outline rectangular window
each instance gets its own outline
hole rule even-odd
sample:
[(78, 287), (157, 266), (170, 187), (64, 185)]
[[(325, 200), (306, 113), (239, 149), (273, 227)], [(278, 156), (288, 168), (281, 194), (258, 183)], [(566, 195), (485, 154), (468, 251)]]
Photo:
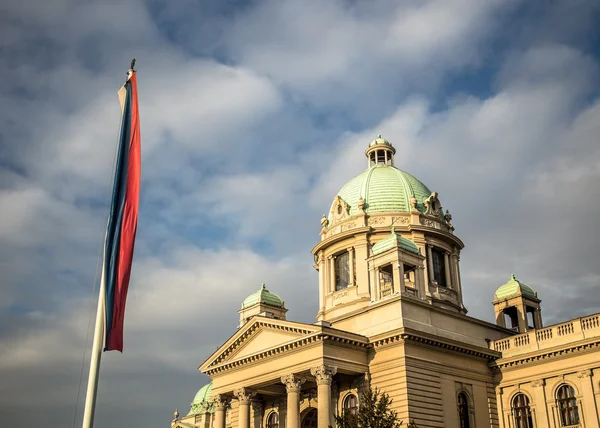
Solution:
[(349, 253), (345, 252), (335, 257), (335, 289), (336, 291), (344, 289), (348, 287), (350, 283), (350, 274), (349, 257)]
[(441, 286), (446, 286), (446, 282), (445, 263), (444, 256), (443, 252), (437, 249), (432, 249), (431, 254), (432, 254), (433, 274), (433, 278), (436, 283)]
[(386, 265), (380, 269), (380, 289), (381, 297), (385, 297), (390, 295), (394, 293), (393, 274), (393, 270), (392, 265)]

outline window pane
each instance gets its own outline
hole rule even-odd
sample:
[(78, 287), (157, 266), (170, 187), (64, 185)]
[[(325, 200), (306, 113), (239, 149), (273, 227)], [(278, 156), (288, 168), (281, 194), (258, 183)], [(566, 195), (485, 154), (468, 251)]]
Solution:
[(437, 284), (442, 286), (446, 286), (445, 279), (445, 264), (444, 257), (441, 251), (436, 249), (432, 249), (433, 278)]
[(579, 418), (577, 400), (575, 397), (575, 390), (569, 385), (561, 385), (557, 392), (557, 405), (560, 416), (561, 425), (564, 426), (579, 424)]
[(335, 259), (335, 279), (336, 283), (335, 286), (335, 290), (341, 290), (348, 287), (350, 283), (349, 255), (347, 252), (337, 256)]

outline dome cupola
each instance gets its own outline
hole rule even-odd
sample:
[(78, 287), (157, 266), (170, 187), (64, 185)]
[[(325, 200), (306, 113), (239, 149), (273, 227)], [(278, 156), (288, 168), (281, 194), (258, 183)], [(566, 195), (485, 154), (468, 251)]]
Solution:
[(264, 284), (262, 284), (261, 288), (247, 297), (243, 302), (241, 308), (238, 312), (240, 315), (240, 327), (244, 324), (251, 318), (256, 315), (264, 316), (270, 318), (285, 320), (287, 310), (281, 298), (268, 290)]
[(191, 406), (188, 416), (198, 414), (213, 413), (214, 410), (210, 401), (212, 393), (212, 381), (208, 384), (203, 386), (196, 394), (190, 406)]
[(371, 142), (365, 153), (368, 159), (368, 166), (385, 165), (394, 166), (394, 156), (396, 152), (395, 148), (391, 144), (380, 135), (378, 135), (376, 139)]

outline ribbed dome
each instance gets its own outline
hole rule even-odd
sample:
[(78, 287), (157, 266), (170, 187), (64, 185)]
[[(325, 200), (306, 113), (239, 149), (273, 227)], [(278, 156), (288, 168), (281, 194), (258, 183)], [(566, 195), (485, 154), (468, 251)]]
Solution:
[(207, 412), (212, 413), (213, 410), (211, 405), (210, 400), (212, 393), (212, 382), (200, 388), (196, 394), (191, 404), (190, 413), (189, 411), (188, 415), (198, 414), (202, 414)]
[(537, 299), (537, 292), (531, 287), (527, 285), (522, 283), (516, 279), (513, 273), (510, 280), (506, 283), (499, 287), (496, 291), (494, 295), (495, 300), (502, 300), (521, 295), (532, 298)]
[[(368, 214), (378, 213), (407, 212), (411, 211), (410, 201), (413, 194), (417, 201), (417, 210), (425, 212), (423, 201), (433, 193), (422, 183), (412, 175), (389, 165), (375, 165), (349, 181), (343, 187), (338, 194), (350, 207), (349, 216), (359, 214), (358, 203), (361, 198), (365, 201), (365, 209)], [(330, 213), (330, 222), (332, 217)]]
[(279, 308), (283, 307), (283, 301), (275, 294), (271, 292), (266, 288), (265, 284), (262, 284), (261, 288), (256, 292), (247, 297), (242, 304), (242, 308), (246, 308), (258, 303), (262, 303), (270, 306), (279, 307)]

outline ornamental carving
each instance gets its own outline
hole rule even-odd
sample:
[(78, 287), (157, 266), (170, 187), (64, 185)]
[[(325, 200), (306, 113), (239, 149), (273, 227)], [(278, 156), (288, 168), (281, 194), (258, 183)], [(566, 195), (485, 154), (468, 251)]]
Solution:
[(233, 391), (234, 396), (238, 399), (240, 403), (244, 404), (248, 404), (251, 402), (252, 398), (256, 396), (256, 391), (251, 390), (247, 388), (240, 388)]
[(385, 217), (370, 217), (368, 220), (368, 225), (376, 226), (377, 225), (382, 225), (385, 223), (386, 223), (387, 218)]
[(438, 192), (432, 192), (430, 196), (424, 201), (424, 205), (426, 208), (425, 214), (435, 216), (441, 216), (441, 204), (438, 198)]
[(531, 386), (535, 388), (539, 387), (543, 387), (545, 385), (545, 381), (544, 379), (541, 379), (531, 382)]
[(349, 216), (350, 209), (350, 205), (343, 200), (338, 194), (334, 201), (331, 212), (333, 218), (337, 222), (341, 221)]
[(225, 397), (219, 394), (217, 394), (211, 400), (214, 405), (216, 411), (217, 410), (224, 410), (228, 407), (230, 400), (228, 397)]
[(401, 224), (406, 225), (409, 223), (409, 219), (408, 218), (403, 216), (404, 217), (392, 217), (392, 224)]
[(441, 229), (441, 226), (439, 222), (435, 220), (426, 218), (421, 218), (421, 223), (422, 225), (438, 229)]
[(591, 377), (592, 375), (592, 373), (590, 369), (585, 370), (581, 371), (577, 374), (578, 378), (582, 378)]
[(301, 386), (307, 381), (305, 377), (293, 374), (281, 377), (281, 381), (286, 387), (286, 392), (298, 392), (301, 390)]
[(455, 229), (451, 222), (452, 218), (452, 216), (448, 210), (446, 210), (444, 217), (445, 220), (447, 225), (450, 232), (453, 232)]
[(356, 223), (354, 222), (350, 222), (352, 223), (345, 224), (341, 226), (341, 231), (344, 231), (352, 229), (356, 227)]
[(337, 368), (333, 366), (321, 365), (310, 370), (312, 375), (316, 378), (317, 384), (331, 384), (332, 378), (337, 372)]

